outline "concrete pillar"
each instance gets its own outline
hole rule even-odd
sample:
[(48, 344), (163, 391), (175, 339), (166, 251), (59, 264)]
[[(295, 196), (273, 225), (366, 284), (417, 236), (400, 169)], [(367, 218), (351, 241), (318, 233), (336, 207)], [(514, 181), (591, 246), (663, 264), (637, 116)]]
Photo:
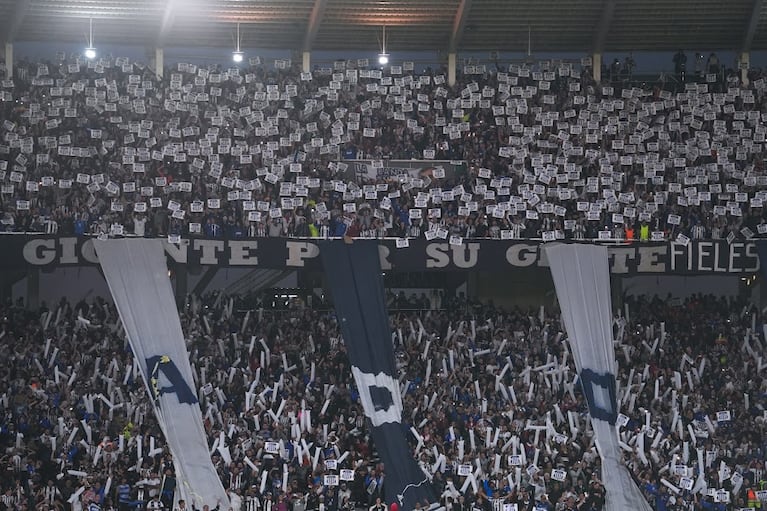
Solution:
[(739, 56), (738, 60), (741, 83), (745, 86), (749, 85), (748, 73), (748, 69), (750, 66), (750, 52), (742, 52)]
[(457, 57), (456, 53), (448, 53), (448, 86), (454, 86), (456, 82), (456, 57)]
[(602, 54), (598, 52), (594, 52), (592, 56), (592, 75), (596, 83), (601, 83), (602, 58)]
[(6, 70), (7, 74), (6, 75), (8, 79), (13, 78), (14, 70), (13, 44), (9, 42), (5, 42), (5, 62)]
[(311, 70), (311, 53), (308, 51), (304, 51), (302, 55), (302, 71), (306, 73), (310, 72)]
[(158, 78), (162, 79), (164, 74), (164, 48), (155, 48), (155, 71)]

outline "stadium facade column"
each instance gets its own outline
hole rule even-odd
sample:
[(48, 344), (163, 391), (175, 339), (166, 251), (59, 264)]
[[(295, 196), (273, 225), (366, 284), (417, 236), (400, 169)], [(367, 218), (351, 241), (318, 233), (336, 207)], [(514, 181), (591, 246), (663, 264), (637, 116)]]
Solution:
[(456, 82), (456, 61), (457, 55), (454, 51), (448, 54), (448, 85), (452, 87)]
[(592, 55), (592, 75), (596, 83), (601, 83), (602, 56), (601, 52), (594, 52)]
[(13, 78), (14, 70), (13, 44), (9, 42), (5, 42), (5, 63), (7, 75), (9, 79)]
[(307, 51), (302, 52), (302, 72), (307, 73), (311, 71), (311, 52)]
[(159, 47), (155, 49), (155, 57), (154, 61), (156, 76), (162, 80), (164, 73), (164, 49)]
[(740, 53), (738, 60), (741, 83), (745, 86), (749, 86), (748, 70), (750, 66), (750, 52), (746, 51)]

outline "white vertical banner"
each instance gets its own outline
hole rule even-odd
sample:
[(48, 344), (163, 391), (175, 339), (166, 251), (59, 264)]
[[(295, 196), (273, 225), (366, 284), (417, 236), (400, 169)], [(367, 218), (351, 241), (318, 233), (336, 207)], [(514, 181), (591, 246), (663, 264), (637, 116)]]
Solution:
[(602, 462), (602, 478), (606, 491), (605, 511), (650, 511), (650, 507), (623, 462), (615, 422), (618, 414), (615, 376), (617, 368), (612, 337), (612, 316), (608, 251), (606, 246), (575, 244), (557, 244), (546, 247), (546, 254), (549, 262), (563, 319), (582, 388), (587, 399), (597, 448)]
[(177, 499), (182, 498), (200, 508), (206, 504), (213, 508), (219, 503), (223, 509), (228, 509), (229, 501), (211, 460), (198, 401), (193, 386), (192, 372), (173, 292), (171, 287), (162, 239), (113, 239), (94, 241), (96, 252), (114, 301), (153, 403), (155, 412), (172, 454), (177, 478)]

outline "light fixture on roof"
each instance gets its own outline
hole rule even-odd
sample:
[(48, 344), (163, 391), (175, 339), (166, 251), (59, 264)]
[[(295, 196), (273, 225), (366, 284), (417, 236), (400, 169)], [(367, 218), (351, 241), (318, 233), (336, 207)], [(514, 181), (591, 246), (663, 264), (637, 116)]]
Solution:
[(96, 56), (96, 49), (93, 44), (93, 20), (94, 19), (90, 18), (89, 23), (89, 28), (88, 45), (84, 51), (84, 56), (89, 59), (94, 59)]
[(232, 57), (235, 63), (241, 63), (244, 59), (244, 54), (241, 50), (240, 45), (241, 40), (240, 35), (240, 25), (241, 24), (237, 23), (236, 34), (236, 39), (235, 50)]
[(384, 66), (389, 63), (389, 55), (386, 50), (386, 29), (385, 24), (382, 28), (382, 36), (381, 45), (382, 49), (381, 53), (379, 53), (378, 57), (378, 61), (380, 65)]

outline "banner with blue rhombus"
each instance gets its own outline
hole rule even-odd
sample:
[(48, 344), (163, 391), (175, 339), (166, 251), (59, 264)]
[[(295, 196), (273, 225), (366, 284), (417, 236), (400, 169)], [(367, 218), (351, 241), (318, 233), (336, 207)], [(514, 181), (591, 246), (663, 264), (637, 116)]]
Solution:
[(603, 246), (579, 244), (557, 244), (548, 246), (546, 250), (566, 331), (581, 385), (588, 405), (596, 443), (602, 463), (602, 478), (606, 491), (605, 511), (650, 511), (650, 507), (623, 462), (615, 425), (618, 413), (616, 390), (616, 379), (617, 365), (613, 343), (609, 264), (607, 247)]
[[(177, 482), (175, 496), (201, 509), (203, 505), (228, 509), (229, 500), (211, 460), (201, 412), (196, 394), (189, 357), (168, 272), (163, 239), (135, 239), (94, 240), (95, 250), (133, 352), (151, 398), (156, 417), (172, 453)], [(147, 458), (158, 453), (142, 452), (142, 457)]]
[(391, 332), (389, 325), (377, 241), (356, 241), (349, 243), (339, 240), (322, 243), (320, 252), (340, 328), (349, 356), (355, 381), (365, 414), (372, 424), (372, 433), (374, 444), (385, 465), (384, 495), (387, 505), (396, 502), (402, 511), (411, 511), (418, 502), (425, 508), (437, 502), (428, 478), (415, 461), (405, 435), (405, 429), (401, 421), (402, 401), (397, 378)]

